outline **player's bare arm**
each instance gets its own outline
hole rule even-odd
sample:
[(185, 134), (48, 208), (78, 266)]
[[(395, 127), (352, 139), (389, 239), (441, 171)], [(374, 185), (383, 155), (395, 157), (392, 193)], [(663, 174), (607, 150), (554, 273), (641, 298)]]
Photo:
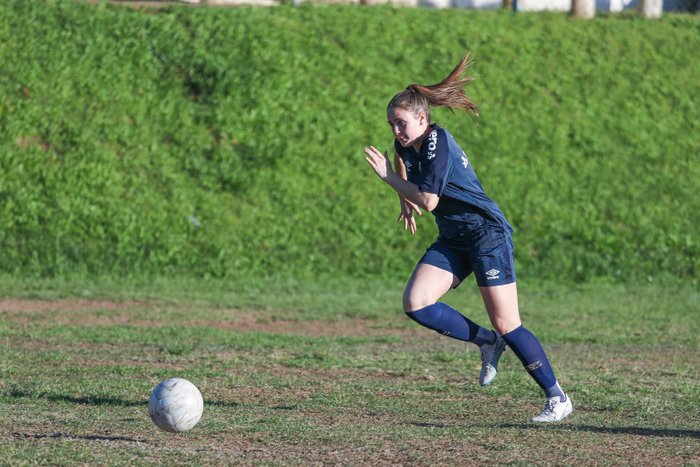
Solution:
[(439, 199), (438, 194), (429, 193), (425, 193), (419, 190), (418, 186), (409, 182), (393, 171), (389, 160), (386, 154), (382, 154), (377, 148), (371, 146), (365, 148), (366, 160), (380, 178), (388, 184), (402, 197), (418, 206), (418, 207), (427, 211), (431, 211), (437, 206)]
[[(398, 217), (398, 222), (403, 222), (404, 226), (404, 231), (410, 230), (411, 234), (415, 234), (417, 227), (416, 221), (413, 215), (414, 211), (417, 215), (422, 216), (422, 211), (418, 206), (399, 195), (400, 207), (400, 213)], [(396, 173), (403, 179), (407, 181), (407, 171), (404, 163), (399, 154), (394, 153), (394, 165)]]

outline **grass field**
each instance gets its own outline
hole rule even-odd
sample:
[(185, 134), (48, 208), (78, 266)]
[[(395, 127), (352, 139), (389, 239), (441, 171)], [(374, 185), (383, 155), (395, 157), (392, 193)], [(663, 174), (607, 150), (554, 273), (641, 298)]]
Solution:
[[(666, 15), (656, 22), (632, 15), (604, 15), (594, 21), (575, 21), (566, 15), (377, 7), (361, 8), (351, 5), (217, 9), (184, 7), (138, 10), (97, 2), (3, 0), (0, 4), (0, 281), (0, 465), (480, 465), (485, 464), (700, 465), (700, 290), (698, 286), (700, 96), (698, 15)], [(468, 50), (478, 57), (472, 96), (481, 104), (478, 125), (447, 111), (436, 116), (465, 146), (482, 180), (514, 225), (519, 274), (523, 320), (545, 345), (562, 385), (575, 402), (575, 414), (556, 426), (530, 426), (526, 421), (541, 409), (544, 399), (511, 351), (505, 354), (495, 383), (480, 388), (478, 348), (420, 328), (400, 311), (402, 280), (436, 232), (426, 215), (416, 238), (397, 235), (396, 200), (365, 165), (361, 149), (365, 144), (392, 145), (383, 105), (410, 81), (435, 82)], [(204, 418), (191, 432), (175, 435), (159, 431), (148, 418), (148, 399), (153, 386), (172, 376), (196, 383), (205, 398)], [(487, 319), (472, 281), (445, 299), (481, 324)]]
[[(398, 307), (402, 283), (370, 283), (341, 280), (302, 284), (270, 278), (246, 284), (176, 280), (136, 283), (15, 282), (5, 277), (0, 288), (0, 443), (0, 464), (108, 465), (158, 464), (375, 465), (462, 465), (491, 463), (649, 465), (692, 465), (700, 463), (699, 321), (700, 293), (690, 286), (672, 288), (656, 285), (563, 287), (520, 284), (524, 322), (542, 339), (562, 383), (576, 403), (574, 415), (558, 426), (534, 427), (525, 423), (543, 404), (539, 391), (511, 352), (504, 354), (498, 378), (488, 389), (478, 386), (479, 356), (476, 347), (424, 330), (403, 316)], [(191, 432), (175, 435), (159, 431), (147, 417), (149, 391), (160, 381), (173, 376), (188, 378), (201, 389), (206, 403), (203, 419)], [(447, 300), (483, 324), (485, 317), (474, 286), (470, 282), (448, 296)]]

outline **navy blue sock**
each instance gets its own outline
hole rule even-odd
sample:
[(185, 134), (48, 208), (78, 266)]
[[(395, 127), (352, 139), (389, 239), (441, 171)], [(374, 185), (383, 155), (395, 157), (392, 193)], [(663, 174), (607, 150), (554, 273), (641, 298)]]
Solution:
[(473, 322), (446, 304), (439, 302), (413, 312), (406, 313), (411, 319), (428, 328), (445, 335), (460, 340), (474, 342), (476, 345), (491, 344), (495, 343), (496, 336), (495, 332), (484, 328)]
[(502, 336), (508, 345), (514, 352), (530, 375), (544, 391), (547, 397), (559, 396), (562, 401), (566, 400), (566, 396), (560, 387), (555, 376), (549, 361), (542, 346), (534, 334), (522, 326)]

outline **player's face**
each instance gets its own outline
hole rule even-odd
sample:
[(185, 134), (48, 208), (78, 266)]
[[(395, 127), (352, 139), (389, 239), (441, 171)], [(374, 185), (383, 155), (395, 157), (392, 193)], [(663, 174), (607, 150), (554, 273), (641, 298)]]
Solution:
[(411, 111), (398, 107), (390, 107), (387, 111), (387, 118), (393, 134), (402, 147), (415, 146), (419, 145), (428, 126), (426, 116), (424, 112), (419, 112), (417, 116)]

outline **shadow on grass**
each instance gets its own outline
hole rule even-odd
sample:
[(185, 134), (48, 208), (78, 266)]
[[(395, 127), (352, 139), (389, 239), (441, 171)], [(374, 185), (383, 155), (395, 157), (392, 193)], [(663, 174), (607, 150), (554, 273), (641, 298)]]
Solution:
[[(633, 427), (610, 427), (586, 425), (561, 424), (545, 425), (540, 425), (525, 423), (505, 423), (496, 425), (479, 425), (483, 428), (533, 429), (541, 430), (562, 431), (568, 431), (572, 432), (583, 431), (607, 434), (625, 434), (655, 437), (680, 438), (689, 438), (700, 439), (700, 431), (685, 429), (673, 429)], [(418, 427), (425, 428), (456, 428), (458, 425), (435, 422), (408, 422), (408, 424)]]
[[(148, 398), (137, 401), (111, 397), (99, 396), (90, 396), (88, 395), (79, 397), (67, 395), (43, 393), (41, 392), (34, 392), (14, 389), (9, 392), (9, 396), (14, 398), (31, 399), (43, 399), (55, 402), (72, 403), (76, 404), (132, 407), (147, 406), (149, 402)], [(234, 407), (241, 405), (236, 402), (226, 402), (205, 400), (205, 406)]]
[(49, 401), (91, 405), (102, 405), (123, 406), (127, 407), (132, 406), (142, 406), (147, 404), (149, 400), (141, 401), (131, 401), (118, 398), (99, 396), (90, 396), (88, 395), (79, 397), (75, 396), (37, 392), (14, 389), (9, 392), (9, 396), (18, 399), (44, 399)]
[(627, 434), (643, 436), (678, 438), (691, 438), (700, 439), (700, 431), (681, 429), (675, 429), (632, 427), (612, 427), (585, 425), (579, 425), (561, 424), (544, 426), (529, 424), (515, 424), (510, 423), (497, 425), (498, 428), (538, 429), (545, 429), (561, 431), (586, 431), (595, 433), (612, 434)]
[(445, 424), (436, 422), (409, 422), (409, 424), (417, 427), (426, 428), (451, 428), (455, 426), (453, 425)]
[(49, 439), (69, 439), (95, 441), (118, 441), (138, 443), (147, 443), (147, 441), (127, 437), (119, 436), (91, 435), (75, 435), (57, 432), (46, 434), (35, 434), (17, 433), (15, 432), (10, 435), (16, 439), (28, 439), (32, 440)]

